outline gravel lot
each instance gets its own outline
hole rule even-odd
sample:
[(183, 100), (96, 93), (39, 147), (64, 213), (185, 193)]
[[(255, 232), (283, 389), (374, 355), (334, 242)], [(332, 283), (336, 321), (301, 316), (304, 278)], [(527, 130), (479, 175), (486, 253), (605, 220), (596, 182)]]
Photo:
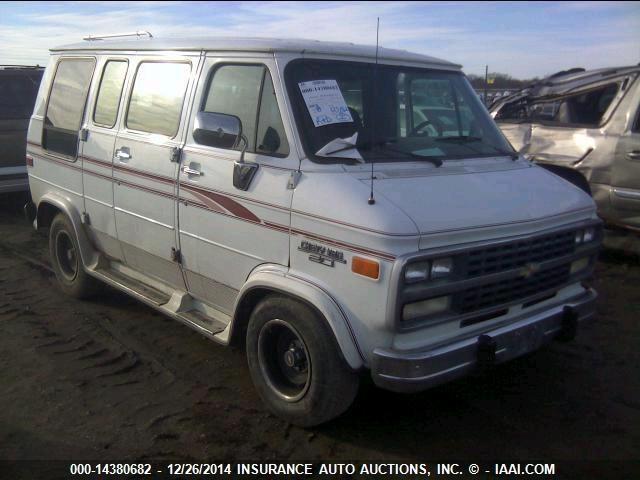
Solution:
[[(640, 457), (640, 268), (637, 256), (606, 252), (601, 257), (593, 284), (599, 292), (597, 320), (581, 330), (573, 343), (555, 343), (538, 352), (487, 372), (416, 395), (407, 396), (384, 392), (366, 383), (352, 409), (333, 423), (309, 431), (292, 427), (267, 413), (252, 386), (243, 352), (224, 348), (205, 339), (193, 331), (106, 287), (102, 296), (91, 301), (79, 301), (62, 296), (48, 267), (46, 234), (35, 232), (22, 216), (20, 197), (0, 198), (0, 459), (80, 460), (173, 459), (222, 462), (236, 460), (426, 462), (432, 460), (475, 461), (509, 460), (514, 461), (610, 460), (623, 461), (601, 467), (601, 477), (629, 478)], [(591, 472), (597, 465), (575, 462), (565, 474), (567, 478)]]

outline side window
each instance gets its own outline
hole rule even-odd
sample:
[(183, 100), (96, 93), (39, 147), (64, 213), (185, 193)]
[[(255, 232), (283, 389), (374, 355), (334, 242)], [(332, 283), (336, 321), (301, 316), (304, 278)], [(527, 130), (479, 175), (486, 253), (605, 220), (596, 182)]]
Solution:
[[(258, 107), (258, 103), (264, 70), (263, 66), (227, 65), (221, 67), (216, 70), (210, 84), (204, 107), (204, 111), (238, 116), (242, 124), (242, 131), (248, 142), (247, 151), (255, 153), (255, 129)], [(239, 144), (236, 149), (241, 149), (243, 145)]]
[[(237, 116), (242, 124), (242, 131), (248, 142), (247, 151), (279, 156), (286, 156), (289, 152), (289, 146), (286, 138), (271, 76), (267, 68), (263, 66), (249, 65), (224, 65), (215, 70), (205, 97), (203, 111)], [(234, 149), (240, 150), (243, 146), (240, 142)]]
[(190, 64), (179, 63), (144, 62), (139, 65), (129, 103), (126, 121), (127, 128), (144, 132), (165, 135), (171, 137), (175, 136), (178, 130), (182, 108), (191, 69)]
[(83, 116), (88, 91), (95, 63), (93, 59), (64, 59), (59, 62), (52, 85), (46, 112), (43, 133), (43, 147), (48, 150), (70, 156), (75, 157), (77, 153), (79, 131)]
[(108, 61), (105, 65), (97, 97), (93, 118), (94, 123), (111, 128), (115, 125), (121, 96), (128, 65), (126, 61)]

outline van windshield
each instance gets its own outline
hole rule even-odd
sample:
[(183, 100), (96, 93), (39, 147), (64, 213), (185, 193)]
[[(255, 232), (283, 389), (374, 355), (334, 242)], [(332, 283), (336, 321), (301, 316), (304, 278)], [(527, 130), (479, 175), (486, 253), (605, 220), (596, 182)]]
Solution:
[(398, 66), (378, 65), (376, 76), (373, 63), (302, 59), (291, 62), (285, 72), (287, 87), (304, 147), (308, 156), (318, 162), (414, 161), (424, 159), (440, 165), (446, 159), (473, 158), (516, 154), (494, 123), (462, 73)]

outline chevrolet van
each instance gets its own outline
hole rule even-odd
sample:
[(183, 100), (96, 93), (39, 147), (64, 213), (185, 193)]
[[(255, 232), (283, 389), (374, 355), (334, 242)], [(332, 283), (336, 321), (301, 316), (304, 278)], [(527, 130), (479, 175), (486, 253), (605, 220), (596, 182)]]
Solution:
[(100, 281), (115, 287), (223, 345), (244, 345), (254, 386), (270, 410), (290, 422), (304, 426), (318, 425), (343, 413), (353, 401), (362, 375), (370, 375), (377, 386), (402, 393), (422, 390), (532, 351), (555, 338), (571, 338), (580, 322), (593, 316), (596, 293), (582, 283), (592, 272), (602, 232), (592, 199), (584, 191), (515, 154), (477, 97), (458, 65), (428, 56), (384, 48), (302, 40), (206, 38), (165, 40), (135, 33), (137, 39), (90, 37), (82, 43), (52, 49), (29, 128), (27, 160), (32, 203), (26, 207), (36, 227), (49, 230), (51, 262), (62, 290), (79, 298), (95, 293)]

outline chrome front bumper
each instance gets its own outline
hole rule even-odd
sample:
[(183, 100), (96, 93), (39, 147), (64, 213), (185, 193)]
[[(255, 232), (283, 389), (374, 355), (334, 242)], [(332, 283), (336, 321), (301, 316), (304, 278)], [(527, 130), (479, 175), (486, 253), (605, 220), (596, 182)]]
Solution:
[(595, 312), (595, 302), (597, 295), (593, 289), (589, 289), (581, 296), (546, 310), (524, 316), (510, 324), (502, 326), (475, 336), (427, 350), (411, 351), (400, 351), (389, 349), (374, 349), (371, 372), (374, 381), (379, 387), (398, 392), (413, 392), (427, 389), (463, 376), (484, 365), (504, 362), (535, 350), (557, 337), (569, 339), (574, 336), (577, 324), (593, 316)]

